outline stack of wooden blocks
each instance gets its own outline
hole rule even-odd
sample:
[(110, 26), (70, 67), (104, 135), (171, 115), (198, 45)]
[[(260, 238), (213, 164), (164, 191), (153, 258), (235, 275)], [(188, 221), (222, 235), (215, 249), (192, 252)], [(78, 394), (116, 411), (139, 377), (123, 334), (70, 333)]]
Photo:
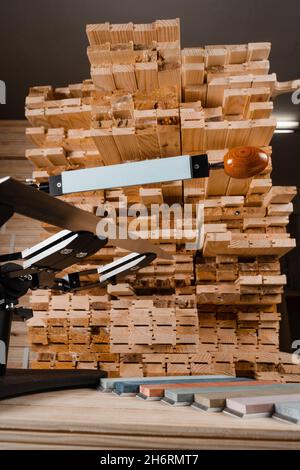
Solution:
[[(55, 295), (47, 290), (32, 293), (33, 318), (28, 321), (29, 339), (35, 356), (31, 363), (34, 368), (102, 368), (111, 376), (174, 375), (227, 372), (280, 381), (296, 381), (300, 366), (293, 364), (290, 355), (279, 352), (279, 314), (277, 310), (286, 280), (280, 271), (279, 258), (295, 246), (286, 229), (296, 187), (272, 187), (270, 164), (263, 173), (255, 177), (241, 180), (231, 178), (221, 169), (212, 170), (209, 178), (67, 195), (61, 198), (95, 214), (105, 204), (115, 209), (127, 203), (160, 204), (202, 204), (204, 208), (204, 240), (202, 252), (193, 250), (184, 237), (179, 237), (175, 216), (167, 239), (161, 221), (155, 228), (155, 242), (173, 256), (173, 261), (157, 260), (117, 285), (76, 294)], [(246, 145), (259, 146), (271, 156), (270, 141), (277, 123), (271, 116), (273, 105), (271, 99), (279, 89), (275, 74), (268, 74), (270, 43), (252, 43), (234, 46), (207, 46), (180, 50), (180, 26), (177, 20), (157, 20), (151, 24), (105, 24), (87, 26), (92, 79), (63, 88), (32, 87), (26, 101), (26, 115), (32, 126), (26, 132), (37, 147), (27, 151), (27, 158), (36, 166), (33, 175), (40, 182), (64, 170), (114, 164), (123, 162), (207, 152), (210, 162), (220, 161), (229, 148)], [(109, 262), (127, 253), (108, 245), (79, 268)], [(197, 237), (198, 219), (194, 211), (189, 222), (190, 228)], [(55, 231), (54, 227), (46, 226), (47, 231)], [(150, 227), (150, 218), (143, 221)]]

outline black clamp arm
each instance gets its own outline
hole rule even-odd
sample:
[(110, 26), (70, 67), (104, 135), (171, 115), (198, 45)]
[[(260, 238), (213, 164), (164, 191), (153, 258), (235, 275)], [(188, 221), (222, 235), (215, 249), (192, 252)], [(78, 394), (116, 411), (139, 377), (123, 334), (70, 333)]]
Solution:
[[(66, 292), (71, 291), (77, 291), (85, 289), (107, 285), (108, 283), (115, 284), (122, 278), (128, 274), (133, 274), (140, 269), (148, 265), (156, 258), (156, 254), (152, 253), (146, 253), (142, 254), (138, 253), (132, 253), (109, 264), (88, 270), (80, 271), (68, 274), (63, 278), (55, 278), (55, 285), (52, 289)], [(88, 282), (81, 278), (88, 276), (93, 276), (93, 274), (97, 276), (96, 281)]]

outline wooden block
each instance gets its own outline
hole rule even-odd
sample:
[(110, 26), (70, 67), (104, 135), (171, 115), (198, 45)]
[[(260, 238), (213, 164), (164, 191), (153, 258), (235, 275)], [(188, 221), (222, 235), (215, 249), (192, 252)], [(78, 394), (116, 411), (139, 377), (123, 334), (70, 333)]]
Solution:
[(116, 285), (109, 284), (107, 290), (108, 294), (118, 297), (119, 296), (132, 296), (134, 292), (131, 286), (127, 283), (120, 283)]
[(107, 295), (102, 295), (104, 296), (90, 296), (89, 299), (90, 304), (90, 308), (96, 310), (105, 310), (109, 308), (110, 307), (110, 303)]
[(91, 67), (91, 76), (93, 80), (93, 82), (96, 88), (97, 89), (101, 91), (106, 92), (112, 91), (116, 89), (116, 85), (114, 80), (114, 76), (112, 72), (112, 66), (108, 65), (104, 67), (94, 66)]
[(63, 295), (58, 295), (54, 296), (52, 295), (51, 299), (50, 306), (52, 310), (64, 310), (68, 311), (68, 310), (70, 307), (70, 295), (68, 294), (61, 294)]
[(162, 204), (163, 202), (162, 189), (158, 188), (140, 188), (139, 193), (142, 201), (144, 205), (153, 204)]
[(132, 22), (128, 22), (130, 23), (120, 24), (110, 24), (109, 29), (109, 41), (113, 44), (128, 43), (126, 42), (133, 41), (133, 34), (134, 26)]
[(152, 44), (152, 41), (156, 40), (156, 35), (155, 26), (152, 22), (152, 24), (134, 24), (133, 29), (133, 40), (134, 44)]
[(226, 145), (227, 136), (228, 130), (228, 124), (226, 120), (221, 122), (207, 122), (205, 126), (205, 146), (207, 150), (213, 150), (224, 149)]
[(91, 136), (99, 152), (102, 157), (105, 164), (108, 165), (121, 162), (121, 157), (113, 136), (112, 130), (108, 129), (93, 129), (91, 132)]
[(224, 91), (223, 102), (223, 111), (224, 115), (236, 115), (241, 116), (239, 115), (245, 116), (247, 108), (250, 101), (250, 95), (248, 89), (228, 89)]
[(180, 21), (177, 17), (176, 19), (166, 20), (156, 20), (154, 24), (155, 26), (156, 40), (159, 42), (171, 42), (178, 41), (180, 38)]
[(184, 102), (188, 102), (187, 103), (199, 101), (201, 102), (204, 107), (206, 104), (207, 84), (203, 84), (201, 85), (189, 85), (185, 86), (183, 90)]
[(260, 43), (256, 42), (258, 43), (248, 43), (248, 57), (247, 57), (249, 61), (257, 61), (264, 60), (268, 59), (270, 53), (271, 47), (271, 43), (265, 42)]
[(277, 204), (288, 203), (294, 198), (297, 193), (296, 187), (291, 186), (287, 187), (281, 186), (274, 186), (269, 190), (271, 191), (267, 192), (263, 199), (262, 203), (264, 206), (268, 206), (270, 204)]
[(156, 377), (161, 376), (166, 374), (165, 364), (149, 364), (147, 363), (143, 365), (144, 371), (144, 375), (148, 377)]
[(182, 146), (182, 150), (184, 154), (188, 154), (192, 153), (201, 152), (205, 149), (205, 135), (204, 120), (199, 121), (185, 121), (181, 124)]
[(127, 377), (134, 377), (138, 375), (143, 376), (143, 368), (141, 364), (134, 364), (120, 363), (120, 376), (122, 377), (126, 376)]
[(54, 310), (56, 311), (49, 310), (47, 318), (47, 322), (48, 326), (58, 327), (67, 328), (69, 323), (69, 319), (68, 312), (61, 310)]
[(135, 76), (134, 65), (132, 64), (127, 64), (121, 65), (117, 64), (113, 64), (112, 70), (113, 78), (116, 88), (119, 90), (130, 91), (128, 92), (134, 93), (137, 89), (137, 84)]
[(143, 129), (137, 129), (136, 135), (139, 151), (142, 159), (152, 158), (154, 157), (156, 158), (160, 156), (160, 149), (158, 136), (157, 127), (151, 127)]
[(110, 26), (108, 22), (100, 24), (88, 24), (86, 27), (86, 31), (89, 41), (91, 45), (98, 44), (102, 44), (107, 42), (110, 40), (109, 29)]
[(228, 57), (227, 59), (229, 64), (241, 64), (245, 62), (246, 62), (248, 54), (248, 49), (247, 45), (229, 45), (227, 51)]
[(180, 155), (181, 149), (180, 133), (179, 118), (179, 114), (177, 109), (171, 110), (164, 110), (157, 109), (157, 121), (158, 125), (157, 130), (161, 157), (175, 156)]
[(193, 47), (189, 48), (183, 48), (181, 52), (182, 63), (184, 64), (193, 63), (204, 63), (205, 53), (203, 48), (197, 47)]
[(144, 62), (140, 63), (135, 63), (135, 73), (137, 85), (137, 88), (142, 91), (148, 92), (148, 93), (159, 88), (158, 81), (158, 64), (155, 62), (149, 62), (145, 63)]
[(140, 153), (135, 133), (135, 129), (127, 127), (123, 128), (113, 127), (112, 132), (113, 138), (119, 152), (121, 160), (125, 161), (140, 160)]
[(59, 343), (67, 345), (69, 341), (69, 338), (68, 333), (64, 327), (60, 326), (49, 326), (48, 332), (48, 336), (49, 342), (55, 343)]
[(268, 215), (273, 216), (289, 216), (291, 212), (292, 214), (293, 208), (293, 204), (291, 203), (288, 203), (284, 204), (270, 204), (267, 209), (268, 213)]
[(276, 127), (276, 120), (272, 118), (267, 119), (259, 119), (251, 121), (251, 129), (249, 137), (249, 140), (253, 146), (268, 146), (271, 140), (273, 134)]
[(36, 344), (47, 345), (48, 343), (48, 337), (46, 328), (44, 327), (33, 326), (28, 328), (28, 340), (30, 344)]
[(40, 291), (34, 292), (32, 293), (30, 297), (30, 305), (33, 310), (43, 311), (47, 311), (49, 307), (50, 295), (51, 294), (47, 291), (43, 290), (38, 290)]
[(273, 103), (268, 101), (266, 102), (250, 102), (249, 105), (248, 109), (248, 113), (247, 115), (249, 119), (267, 119), (271, 117), (273, 110)]
[(87, 295), (72, 295), (71, 298), (70, 307), (74, 310), (80, 310), (88, 312), (89, 310), (89, 296)]
[(167, 366), (167, 375), (170, 376), (175, 375), (173, 376), (184, 375), (190, 375), (190, 368), (187, 364), (175, 363), (168, 363)]
[(70, 325), (75, 326), (83, 327), (87, 327), (89, 326), (90, 316), (87, 312), (83, 311), (70, 311), (69, 314), (69, 319)]
[(216, 67), (217, 66), (221, 66), (225, 64), (227, 56), (227, 49), (222, 47), (212, 46), (206, 46), (205, 49), (205, 64), (206, 68)]
[(190, 86), (199, 86), (203, 84), (204, 76), (204, 63), (187, 63), (182, 65), (182, 83), (183, 87)]

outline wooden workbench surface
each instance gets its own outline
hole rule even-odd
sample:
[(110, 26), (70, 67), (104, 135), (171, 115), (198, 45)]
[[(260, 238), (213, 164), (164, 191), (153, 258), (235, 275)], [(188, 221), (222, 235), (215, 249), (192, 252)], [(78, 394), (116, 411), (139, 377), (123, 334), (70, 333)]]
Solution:
[(159, 402), (146, 402), (134, 397), (118, 397), (112, 394), (101, 393), (94, 390), (81, 389), (32, 395), (0, 401), (0, 449), (298, 449), (300, 444), (300, 426), (282, 423), (270, 418), (243, 420), (233, 418), (221, 413), (214, 414), (198, 412), (189, 407), (172, 408)]

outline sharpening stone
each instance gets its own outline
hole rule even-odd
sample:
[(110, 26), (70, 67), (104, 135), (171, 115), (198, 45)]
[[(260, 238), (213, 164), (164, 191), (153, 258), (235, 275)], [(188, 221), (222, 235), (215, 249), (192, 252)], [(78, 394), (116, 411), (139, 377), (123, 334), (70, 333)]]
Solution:
[[(218, 391), (195, 394), (194, 402), (191, 406), (197, 410), (213, 412), (220, 412), (226, 407), (226, 398), (238, 398), (245, 394), (245, 389), (241, 390), (243, 391), (231, 390)], [(246, 391), (247, 396), (258, 396), (275, 395), (289, 392), (300, 393), (300, 384), (281, 384), (275, 383), (273, 384), (269, 381), (257, 381), (255, 387)]]
[(194, 379), (207, 379), (212, 378), (221, 379), (230, 377), (232, 376), (221, 374), (223, 375), (218, 375), (208, 374), (210, 375), (186, 376), (188, 375), (182, 376), (165, 376), (141, 377), (109, 378), (104, 378), (100, 380), (100, 385), (98, 389), (104, 392), (110, 392), (113, 390), (115, 382), (139, 382), (140, 384), (145, 383), (152, 383), (158, 381), (162, 383), (167, 381), (178, 380), (184, 380), (190, 377)]
[(251, 397), (231, 398), (226, 399), (226, 407), (223, 412), (241, 418), (247, 418), (267, 416), (271, 416), (274, 410), (275, 403), (296, 402), (300, 402), (300, 393), (290, 392), (290, 393), (283, 391), (281, 395), (272, 395)]
[[(206, 387), (198, 387), (186, 389), (184, 388), (177, 388), (173, 390), (165, 389), (165, 395), (161, 402), (175, 406), (187, 406), (191, 405), (194, 401), (194, 395), (198, 393), (209, 392), (217, 392), (216, 385), (212, 386), (210, 385)], [(250, 389), (250, 391), (257, 382), (253, 380), (252, 382), (245, 383), (239, 382), (235, 385), (231, 382), (223, 382), (217, 385), (219, 386), (218, 391), (231, 390), (240, 390), (243, 392), (240, 394), (244, 395), (243, 391), (246, 389)]]
[(295, 424), (300, 424), (300, 401), (298, 402), (287, 402), (289, 401), (282, 403), (276, 403), (275, 406), (275, 411), (273, 415), (273, 418), (275, 418), (281, 421), (288, 422)]
[[(214, 384), (221, 384), (225, 382), (231, 382), (244, 381), (245, 379), (240, 378), (228, 377), (220, 379), (216, 378), (210, 378), (196, 379), (189, 377), (185, 379), (181, 379), (177, 380), (175, 379), (168, 381), (163, 381), (172, 387), (174, 385), (178, 387), (193, 386), (195, 387), (204, 383)], [(139, 391), (141, 384), (140, 380), (136, 382), (115, 382), (113, 392), (121, 396), (135, 396)], [(158, 382), (153, 381), (150, 383), (155, 384), (161, 384), (160, 380), (156, 381)], [(142, 382), (144, 384), (148, 382)]]
[(137, 394), (138, 397), (143, 399), (152, 401), (155, 400), (161, 400), (164, 396), (165, 390), (168, 389), (168, 390), (172, 389), (196, 387), (217, 387), (221, 386), (226, 382), (234, 383), (238, 382), (241, 384), (249, 384), (254, 382), (254, 380), (246, 378), (234, 378), (230, 379), (221, 379), (196, 381), (196, 384), (191, 381), (186, 381), (182, 383), (178, 382), (175, 382), (171, 384), (156, 384), (140, 385), (140, 393)]

